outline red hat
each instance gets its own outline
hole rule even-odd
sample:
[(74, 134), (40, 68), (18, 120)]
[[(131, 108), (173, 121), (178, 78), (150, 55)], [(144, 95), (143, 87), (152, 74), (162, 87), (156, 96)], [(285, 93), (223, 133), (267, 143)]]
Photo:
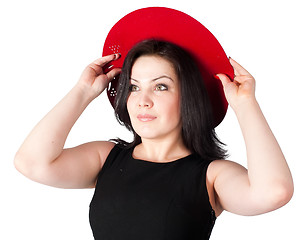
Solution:
[[(222, 47), (215, 37), (199, 22), (190, 16), (180, 11), (168, 8), (160, 7), (150, 7), (137, 10), (130, 13), (125, 16), (116, 23), (109, 32), (104, 44), (103, 51), (103, 56), (109, 55), (115, 53), (120, 53), (121, 57), (117, 60), (111, 63), (111, 68), (122, 68), (124, 60), (128, 52), (133, 46), (142, 41), (148, 39), (156, 39), (170, 42), (177, 45), (190, 53), (196, 61), (202, 76), (211, 101), (214, 115), (214, 122), (216, 127), (222, 121), (226, 113), (228, 104), (226, 100), (221, 82), (215, 78), (216, 73), (224, 73), (233, 79), (234, 75), (233, 69)], [(117, 86), (117, 78), (109, 84), (107, 95), (113, 107)]]

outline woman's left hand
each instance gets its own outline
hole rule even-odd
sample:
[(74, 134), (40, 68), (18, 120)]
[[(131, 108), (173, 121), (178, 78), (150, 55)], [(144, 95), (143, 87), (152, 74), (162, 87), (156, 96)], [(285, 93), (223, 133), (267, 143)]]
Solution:
[(239, 64), (234, 60), (230, 58), (230, 62), (234, 69), (235, 78), (232, 80), (224, 74), (217, 74), (217, 75), (221, 81), (223, 86), (225, 95), (227, 100), (231, 107), (235, 110), (236, 107), (248, 101), (255, 100), (255, 80), (252, 75)]

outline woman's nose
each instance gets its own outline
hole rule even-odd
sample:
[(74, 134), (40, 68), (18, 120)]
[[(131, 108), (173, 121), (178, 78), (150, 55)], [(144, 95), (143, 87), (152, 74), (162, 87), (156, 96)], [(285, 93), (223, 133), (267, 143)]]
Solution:
[(153, 102), (151, 98), (148, 93), (143, 93), (142, 91), (139, 101), (139, 107), (151, 108), (153, 106)]

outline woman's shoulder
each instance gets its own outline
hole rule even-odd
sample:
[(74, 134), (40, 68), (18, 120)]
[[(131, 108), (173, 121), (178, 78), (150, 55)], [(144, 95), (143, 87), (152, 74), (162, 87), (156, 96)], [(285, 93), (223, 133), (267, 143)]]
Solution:
[(100, 157), (101, 162), (101, 166), (110, 164), (110, 162), (113, 162), (116, 158), (120, 158), (128, 153), (133, 148), (129, 145), (131, 144), (125, 144), (125, 142), (111, 141), (99, 141), (98, 143), (97, 141), (99, 155)]
[(214, 160), (209, 164), (209, 168), (208, 171), (210, 175), (216, 176), (222, 173), (223, 172), (225, 172), (233, 170), (240, 168), (243, 169), (244, 167), (238, 163), (230, 160), (220, 159), (216, 160)]
[(210, 189), (212, 190), (214, 194), (213, 194), (215, 201), (214, 201), (217, 209), (219, 209), (218, 213), (219, 212), (223, 212), (223, 208), (221, 204), (221, 199), (215, 199), (219, 196), (221, 196), (221, 189), (232, 189), (228, 186), (233, 186), (229, 183), (232, 183), (239, 180), (239, 179), (246, 180), (242, 177), (247, 175), (247, 169), (238, 163), (230, 160), (226, 160), (220, 159), (222, 160), (215, 160), (210, 163), (207, 172), (207, 180), (209, 188)]
[(115, 148), (116, 144), (114, 142), (108, 141), (97, 141), (92, 143), (92, 144), (96, 144), (95, 145), (98, 150), (101, 162), (102, 166), (109, 155), (111, 151)]
[(218, 160), (213, 160), (209, 165), (207, 172), (207, 176), (209, 180), (209, 181), (214, 182), (219, 178), (220, 178), (227, 175), (232, 176), (230, 175), (238, 174), (239, 172), (243, 173), (243, 170), (245, 173), (246, 169), (243, 166), (236, 162), (230, 160), (220, 159)]

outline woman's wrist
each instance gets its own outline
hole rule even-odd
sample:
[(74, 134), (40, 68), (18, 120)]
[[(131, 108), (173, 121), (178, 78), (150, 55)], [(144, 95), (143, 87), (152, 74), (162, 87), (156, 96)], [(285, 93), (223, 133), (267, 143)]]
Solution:
[(98, 95), (93, 91), (92, 91), (90, 87), (85, 84), (79, 83), (78, 83), (72, 88), (71, 92), (73, 92), (73, 94), (76, 94), (78, 99), (82, 100), (84, 104), (88, 105), (89, 103), (95, 99)]
[(234, 104), (230, 104), (232, 109), (233, 109), (237, 116), (238, 115), (245, 112), (250, 111), (250, 109), (257, 107), (259, 107), (259, 105), (255, 97), (243, 97), (243, 99), (239, 100), (235, 103)]

